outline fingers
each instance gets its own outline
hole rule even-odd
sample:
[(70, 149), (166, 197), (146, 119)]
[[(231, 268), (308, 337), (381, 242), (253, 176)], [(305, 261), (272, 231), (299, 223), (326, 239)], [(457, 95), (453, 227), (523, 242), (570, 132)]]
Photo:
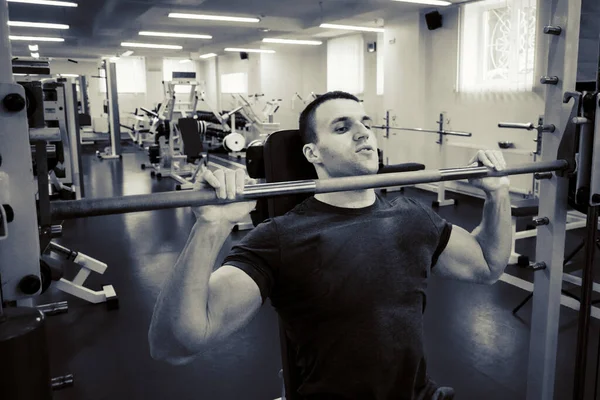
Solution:
[(235, 171), (227, 169), (225, 173), (225, 182), (227, 198), (229, 200), (234, 200), (236, 196), (236, 175)]
[(505, 169), (506, 168), (506, 164), (504, 160), (504, 158), (501, 152), (499, 151), (489, 151), (487, 155), (497, 171), (501, 171)]
[(506, 167), (506, 163), (504, 159), (503, 155), (501, 151), (493, 150), (480, 150), (469, 162), (470, 165), (475, 162), (478, 162), (489, 168), (495, 169), (502, 172)]
[(207, 169), (202, 174), (200, 179), (195, 182), (195, 189), (199, 190), (208, 185), (209, 186), (215, 189), (215, 193), (217, 194), (217, 198), (222, 199), (235, 200), (237, 196), (243, 192), (246, 181), (246, 172), (242, 169), (235, 170), (225, 169), (218, 169), (213, 172)]
[(243, 169), (239, 169), (235, 171), (236, 190), (239, 194), (243, 193), (246, 178), (246, 174), (244, 170)]
[(216, 195), (217, 193), (217, 198), (222, 199), (228, 198), (227, 197), (227, 187), (225, 181), (225, 172), (221, 169), (217, 169), (217, 170), (213, 172), (213, 174), (218, 181), (218, 185), (212, 185), (215, 189)]

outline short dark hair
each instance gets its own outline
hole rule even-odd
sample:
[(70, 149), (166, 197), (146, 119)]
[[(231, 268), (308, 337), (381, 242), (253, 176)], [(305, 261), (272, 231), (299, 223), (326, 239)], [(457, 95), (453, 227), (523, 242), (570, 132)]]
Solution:
[(299, 124), (299, 130), (302, 138), (303, 144), (316, 143), (318, 138), (315, 127), (315, 114), (318, 107), (328, 101), (338, 99), (346, 99), (360, 102), (360, 100), (355, 96), (349, 93), (341, 91), (332, 91), (319, 96), (309, 104), (307, 106), (300, 115)]

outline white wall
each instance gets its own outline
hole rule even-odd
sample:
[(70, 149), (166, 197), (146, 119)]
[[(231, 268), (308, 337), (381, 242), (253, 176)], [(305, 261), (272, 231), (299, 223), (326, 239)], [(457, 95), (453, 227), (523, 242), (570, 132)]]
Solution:
[(164, 102), (164, 91), (162, 82), (163, 78), (163, 61), (162, 57), (146, 57), (146, 91), (145, 108), (153, 109), (160, 103)]
[[(424, 116), (425, 65), (424, 58), (424, 39), (422, 33), (422, 22), (419, 13), (412, 13), (387, 20), (383, 45), (385, 53), (385, 89), (383, 99), (383, 110), (391, 110), (391, 115), (396, 117), (395, 126), (410, 127), (418, 127), (423, 126)], [(391, 164), (422, 161), (425, 157), (423, 150), (424, 137), (420, 135), (408, 135), (402, 132), (395, 132), (389, 139), (382, 139), (379, 144), (384, 153), (384, 159)]]
[(316, 47), (291, 47), (278, 49), (276, 54), (261, 54), (261, 93), (265, 94), (264, 100), (278, 99), (282, 100), (280, 107), (274, 117), (274, 121), (280, 124), (280, 129), (297, 129), (299, 116), (304, 107), (301, 101), (294, 98), (296, 91), (306, 100), (311, 92), (322, 93), (326, 90), (326, 46)]
[[(437, 130), (437, 122), (442, 111), (449, 120), (444, 129), (471, 132), (472, 138), (447, 136), (447, 162), (442, 166), (437, 134), (413, 132), (398, 132), (383, 144), (384, 156), (389, 157), (389, 163), (406, 162), (420, 162), (432, 169), (465, 165), (478, 148), (499, 149), (498, 141), (512, 141), (517, 151), (508, 151), (504, 153), (508, 162), (529, 162), (530, 158), (526, 155), (511, 153), (536, 151), (536, 131), (501, 129), (497, 127), (499, 122), (537, 122), (538, 117), (544, 113), (544, 97), (537, 92), (521, 93), (466, 94), (456, 92), (459, 50), (459, 10), (455, 8), (444, 11), (444, 27), (433, 31), (427, 29), (423, 16), (417, 13), (386, 21), (385, 44), (386, 48), (384, 108), (392, 110), (391, 115), (396, 117), (395, 125), (403, 127), (419, 127)], [(531, 176), (511, 176), (511, 184), (516, 188), (526, 190), (531, 188)], [(449, 183), (447, 187), (465, 189), (461, 184)], [(458, 143), (471, 145), (476, 148), (454, 147)]]
[[(363, 100), (366, 113), (370, 116), (376, 125), (380, 125), (384, 124), (385, 111), (383, 105), (384, 103), (382, 95), (377, 95), (377, 52), (369, 53), (367, 50), (367, 44), (370, 43), (377, 42), (377, 34), (367, 33), (363, 35), (365, 44), (364, 53), (364, 92), (362, 96), (360, 96)], [(382, 43), (377, 43), (377, 47), (378, 51), (383, 51)], [(381, 132), (377, 131), (378, 135), (381, 136)]]
[[(248, 94), (261, 93), (260, 69), (261, 55), (256, 53), (250, 53), (248, 59), (242, 60), (240, 57), (239, 53), (233, 53), (218, 57), (218, 63), (217, 78), (220, 82), (221, 75), (235, 73), (246, 73), (248, 78)], [(221, 94), (221, 110), (231, 110), (234, 103), (231, 95), (227, 94)]]

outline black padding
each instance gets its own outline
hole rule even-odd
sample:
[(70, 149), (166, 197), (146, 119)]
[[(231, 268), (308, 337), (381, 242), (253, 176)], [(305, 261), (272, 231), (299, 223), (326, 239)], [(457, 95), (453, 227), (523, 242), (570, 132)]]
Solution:
[(413, 163), (403, 163), (405, 164), (388, 165), (380, 167), (378, 173), (382, 174), (383, 173), (409, 172), (414, 171), (425, 170), (425, 164)]
[(255, 146), (249, 146), (246, 150), (246, 168), (248, 173), (251, 178), (256, 179), (265, 179), (264, 150), (264, 145), (257, 145)]
[(203, 147), (202, 138), (200, 134), (198, 121), (192, 118), (182, 118), (178, 120), (178, 124), (181, 136), (184, 146), (184, 155), (188, 156), (188, 161), (190, 158), (196, 158), (203, 152)]
[[(312, 164), (307, 161), (302, 151), (303, 143), (298, 130), (285, 130), (272, 133), (265, 141), (264, 148), (265, 177), (267, 182), (280, 182), (313, 179), (317, 179), (318, 177)], [(267, 199), (268, 209), (270, 216), (278, 216), (286, 213), (307, 198), (312, 194), (296, 194), (298, 195), (280, 196)]]
[(539, 209), (539, 203), (538, 199), (524, 199), (526, 200), (515, 201), (511, 203), (511, 215), (515, 217), (519, 217), (534, 216), (538, 215)]

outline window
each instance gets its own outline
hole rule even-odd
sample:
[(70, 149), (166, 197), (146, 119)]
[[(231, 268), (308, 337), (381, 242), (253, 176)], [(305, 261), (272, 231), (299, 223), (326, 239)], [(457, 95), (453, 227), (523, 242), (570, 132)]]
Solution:
[[(145, 57), (121, 57), (116, 62), (117, 87), (118, 93), (146, 93), (146, 78)], [(105, 94), (107, 90), (105, 79), (100, 79), (100, 91)], [(100, 76), (106, 77), (104, 69), (100, 69)]]
[(465, 5), (462, 8), (458, 86), (460, 92), (503, 92), (508, 91), (519, 92), (532, 90), (534, 81), (535, 48), (536, 36), (536, 0), (487, 0)]
[(385, 62), (384, 51), (385, 47), (384, 40), (384, 33), (378, 33), (377, 40), (377, 60), (376, 75), (377, 95), (384, 95), (384, 80)]
[(229, 94), (242, 93), (248, 93), (248, 78), (246, 73), (231, 73), (221, 75), (221, 93)]
[(327, 91), (339, 90), (348, 92), (355, 95), (363, 94), (364, 90), (364, 56), (365, 48), (363, 36), (360, 34), (331, 39), (327, 43)]
[[(188, 59), (176, 58), (163, 58), (163, 79), (165, 82), (173, 80), (173, 72), (192, 72), (196, 73), (196, 77), (200, 76), (197, 67), (197, 62)], [(176, 85), (175, 88), (175, 93), (191, 93), (191, 85)], [(188, 79), (192, 81), (197, 81), (197, 78), (195, 79)]]

